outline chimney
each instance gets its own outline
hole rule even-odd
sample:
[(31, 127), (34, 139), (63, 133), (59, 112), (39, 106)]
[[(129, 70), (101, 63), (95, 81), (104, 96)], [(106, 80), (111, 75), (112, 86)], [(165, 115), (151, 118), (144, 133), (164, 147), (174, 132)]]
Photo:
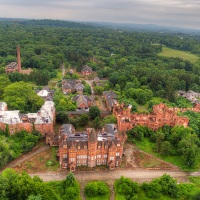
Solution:
[(22, 71), (21, 70), (21, 63), (20, 52), (20, 48), (21, 47), (17, 46), (17, 56), (18, 68), (18, 72)]

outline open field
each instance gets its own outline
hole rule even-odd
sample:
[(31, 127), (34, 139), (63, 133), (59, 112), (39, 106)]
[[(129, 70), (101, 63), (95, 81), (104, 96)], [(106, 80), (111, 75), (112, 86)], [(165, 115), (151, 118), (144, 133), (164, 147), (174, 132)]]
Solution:
[(170, 57), (175, 57), (173, 58), (178, 57), (184, 59), (182, 60), (187, 60), (191, 62), (191, 63), (195, 63), (199, 58), (197, 55), (187, 52), (179, 50), (174, 50), (176, 49), (169, 48), (165, 46), (162, 46), (162, 52), (157, 55), (161, 56)]

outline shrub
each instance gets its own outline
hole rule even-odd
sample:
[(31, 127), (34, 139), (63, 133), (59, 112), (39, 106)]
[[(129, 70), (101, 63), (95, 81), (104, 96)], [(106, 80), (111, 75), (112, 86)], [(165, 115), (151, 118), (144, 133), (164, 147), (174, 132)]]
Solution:
[(86, 187), (85, 188), (85, 192), (86, 196), (91, 197), (95, 197), (108, 195), (109, 193), (109, 189), (107, 185), (105, 185), (107, 184), (101, 181), (94, 181), (92, 182), (87, 183)]

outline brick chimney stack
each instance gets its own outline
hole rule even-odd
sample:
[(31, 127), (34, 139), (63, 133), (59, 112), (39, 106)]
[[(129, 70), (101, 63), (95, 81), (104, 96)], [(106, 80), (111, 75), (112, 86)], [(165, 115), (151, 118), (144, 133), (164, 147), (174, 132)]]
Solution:
[(21, 64), (20, 51), (20, 46), (17, 46), (17, 56), (18, 68), (18, 72), (22, 71), (21, 70)]

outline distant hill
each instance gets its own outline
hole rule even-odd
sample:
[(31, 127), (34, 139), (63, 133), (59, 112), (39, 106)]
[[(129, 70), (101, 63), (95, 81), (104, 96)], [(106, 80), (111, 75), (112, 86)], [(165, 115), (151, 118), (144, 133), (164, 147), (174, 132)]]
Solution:
[(105, 28), (110, 28), (118, 30), (126, 31), (145, 32), (151, 32), (170, 33), (183, 33), (188, 34), (199, 35), (200, 33), (200, 29), (196, 29), (184, 28), (176, 27), (166, 26), (151, 24), (142, 24), (122, 23), (102, 22), (84, 22), (59, 20), (43, 19), (32, 19), (12, 18), (0, 18), (0, 22), (5, 23), (9, 22), (10, 23), (17, 23), (23, 25), (45, 26), (57, 27), (74, 28), (84, 28), (88, 29)]
[(0, 22), (7, 23), (15, 23), (23, 25), (38, 26), (44, 26), (57, 27), (74, 28), (81, 28), (92, 29), (96, 28), (97, 24), (96, 26), (90, 24), (84, 23), (75, 22), (69, 21), (58, 20), (44, 19), (21, 19), (15, 18), (17, 19), (4, 18), (0, 18)]
[(96, 26), (102, 26), (116, 29), (132, 31), (145, 32), (155, 32), (172, 33), (179, 33), (196, 34), (200, 34), (200, 30), (198, 29), (182, 28), (178, 27), (164, 26), (152, 24), (139, 24), (125, 23), (121, 23), (103, 22), (89, 22), (87, 23)]

